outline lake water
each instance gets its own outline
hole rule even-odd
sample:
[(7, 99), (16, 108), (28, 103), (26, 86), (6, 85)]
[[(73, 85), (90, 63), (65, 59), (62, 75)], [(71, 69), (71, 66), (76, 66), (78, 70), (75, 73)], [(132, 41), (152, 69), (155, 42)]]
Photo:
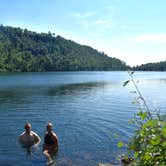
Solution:
[[(132, 135), (133, 130), (133, 126), (128, 124), (128, 120), (134, 116), (137, 106), (130, 104), (136, 95), (129, 92), (135, 89), (132, 84), (122, 88), (123, 82), (130, 78), (126, 72), (47, 72), (45, 73), (8, 73), (0, 74), (0, 141), (0, 165), (15, 166), (21, 165), (28, 166), (32, 165), (37, 166), (44, 166), (46, 161), (42, 153), (42, 146), (46, 123), (52, 122), (59, 139), (59, 150), (55, 157), (56, 166), (70, 165), (81, 166), (94, 166), (101, 162), (104, 163), (109, 162), (116, 163), (116, 156), (123, 153), (126, 149), (119, 149), (116, 144), (120, 140), (127, 142)], [(140, 81), (138, 85), (151, 108), (159, 108), (161, 113), (165, 113), (166, 107), (166, 72), (137, 72), (134, 77)], [(33, 130), (40, 135), (42, 140), (38, 149), (30, 155), (27, 154), (26, 150), (21, 147), (17, 140), (18, 136), (23, 130), (24, 125), (27, 121), (31, 122)], [(117, 133), (120, 137), (116, 137)]]

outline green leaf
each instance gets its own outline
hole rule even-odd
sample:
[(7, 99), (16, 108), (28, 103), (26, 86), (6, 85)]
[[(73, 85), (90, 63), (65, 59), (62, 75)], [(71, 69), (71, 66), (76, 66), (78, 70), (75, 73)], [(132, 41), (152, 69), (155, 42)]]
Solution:
[(152, 157), (148, 154), (150, 153), (146, 153), (144, 157), (145, 160), (148, 160)]
[(128, 70), (129, 75), (133, 75), (134, 73), (134, 71)]
[(150, 143), (153, 145), (159, 145), (160, 143), (160, 138), (154, 138), (150, 140)]
[(124, 86), (125, 86), (131, 81), (129, 80), (128, 80), (124, 82), (123, 85)]
[(142, 114), (140, 116), (143, 121), (147, 116), (147, 112), (142, 112)]
[(136, 104), (138, 102), (136, 101), (132, 101), (131, 104)]
[(163, 147), (166, 147), (166, 142), (165, 140), (162, 144)]
[(132, 70), (130, 74), (133, 75), (134, 74), (134, 70), (133, 72)]
[(131, 93), (135, 93), (136, 94), (138, 92), (134, 91), (130, 91)]
[(138, 152), (135, 152), (134, 154), (134, 158), (137, 158), (138, 156)]
[(121, 140), (121, 142), (118, 142), (117, 146), (120, 148), (121, 148), (125, 145), (124, 144)]
[(163, 133), (166, 134), (166, 127), (165, 124), (162, 130)]

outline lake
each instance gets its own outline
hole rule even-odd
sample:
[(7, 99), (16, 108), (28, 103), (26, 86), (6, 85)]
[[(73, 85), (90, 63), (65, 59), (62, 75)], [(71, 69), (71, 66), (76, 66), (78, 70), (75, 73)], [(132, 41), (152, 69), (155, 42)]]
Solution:
[[(38, 166), (45, 166), (46, 160), (42, 153), (42, 147), (46, 124), (51, 121), (59, 139), (59, 150), (55, 157), (56, 166), (70, 165), (75, 166), (94, 166), (101, 162), (105, 163), (109, 162), (116, 163), (116, 157), (126, 151), (122, 149), (117, 148), (117, 142), (120, 140), (127, 142), (133, 133), (134, 127), (128, 124), (128, 120), (132, 117), (137, 110), (138, 106), (130, 103), (135, 99), (136, 95), (130, 92), (134, 90), (134, 86), (130, 83), (125, 87), (122, 86), (124, 81), (129, 79), (128, 72), (48, 72), (44, 73), (0, 73), (0, 124), (1, 128), (0, 139), (0, 165), (16, 166), (21, 165), (27, 166), (31, 165)], [(138, 85), (142, 93), (151, 109), (158, 108), (164, 115), (166, 108), (166, 72), (135, 72), (135, 79), (140, 81)], [(23, 132), (24, 125), (28, 120), (32, 125), (32, 130), (36, 131), (40, 136), (42, 140), (38, 149), (29, 155), (25, 149), (21, 147), (17, 140), (19, 135)]]

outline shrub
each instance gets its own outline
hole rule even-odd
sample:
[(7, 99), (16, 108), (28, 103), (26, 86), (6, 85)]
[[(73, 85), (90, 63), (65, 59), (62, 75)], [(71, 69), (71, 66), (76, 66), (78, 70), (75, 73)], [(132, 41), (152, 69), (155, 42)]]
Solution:
[(146, 101), (142, 95), (133, 76), (134, 72), (132, 71), (128, 71), (129, 75), (131, 79), (124, 82), (123, 86), (126, 86), (131, 81), (134, 85), (136, 90), (135, 92), (137, 95), (136, 101), (132, 102), (135, 103), (139, 103), (140, 107), (138, 112), (131, 121), (136, 127), (134, 135), (131, 139), (129, 144), (128, 145), (128, 151), (130, 155), (131, 153), (135, 161), (130, 164), (130, 165), (139, 166), (165, 166), (166, 164), (166, 122), (162, 120), (161, 116), (159, 112), (159, 111), (154, 110), (150, 110), (146, 102)]

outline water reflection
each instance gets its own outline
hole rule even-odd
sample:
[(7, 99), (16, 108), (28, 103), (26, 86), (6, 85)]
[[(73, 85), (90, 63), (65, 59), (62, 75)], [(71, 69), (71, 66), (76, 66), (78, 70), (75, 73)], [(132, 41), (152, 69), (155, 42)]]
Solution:
[(166, 79), (146, 79), (142, 82), (146, 81), (144, 82), (149, 82), (157, 85), (160, 84), (166, 84)]
[(93, 82), (95, 83), (85, 83), (73, 84), (69, 84), (60, 86), (50, 87), (48, 90), (48, 95), (51, 96), (67, 95), (70, 95), (74, 93), (78, 93), (90, 91), (94, 89), (95, 90), (102, 88), (104, 88), (107, 84), (108, 86), (108, 83), (100, 82), (102, 83), (98, 82)]
[(54, 86), (41, 86), (35, 87), (37, 86), (27, 87), (18, 87), (7, 89), (0, 89), (0, 101), (2, 102), (12, 100), (22, 100), (24, 97), (24, 99), (29, 96), (33, 96), (37, 95), (37, 96), (41, 95), (52, 96), (67, 95), (71, 95), (74, 93), (79, 93), (83, 92), (87, 93), (89, 90), (89, 92), (93, 90), (96, 91), (104, 88), (111, 88), (117, 85), (109, 83), (101, 82), (92, 82), (90, 83), (86, 83), (70, 84), (66, 84), (59, 86), (58, 85)]
[(37, 147), (34, 148), (33, 146), (22, 144), (20, 143), (21, 146), (27, 154), (28, 156), (32, 156), (32, 152), (33, 154), (37, 149)]
[(10, 98), (14, 98), (18, 96), (18, 95), (17, 91), (11, 89), (9, 90), (0, 90), (0, 98), (6, 99)]

